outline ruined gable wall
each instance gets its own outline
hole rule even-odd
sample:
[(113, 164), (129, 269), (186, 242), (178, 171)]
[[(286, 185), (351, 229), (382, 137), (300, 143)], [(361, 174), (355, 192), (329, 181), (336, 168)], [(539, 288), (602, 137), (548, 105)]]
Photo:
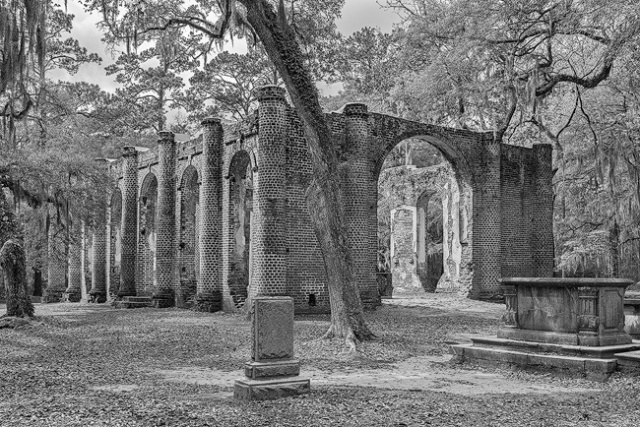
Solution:
[(553, 265), (552, 200), (550, 145), (537, 144), (530, 148), (502, 144), (501, 156), (501, 218), (501, 277), (548, 277), (552, 275)]

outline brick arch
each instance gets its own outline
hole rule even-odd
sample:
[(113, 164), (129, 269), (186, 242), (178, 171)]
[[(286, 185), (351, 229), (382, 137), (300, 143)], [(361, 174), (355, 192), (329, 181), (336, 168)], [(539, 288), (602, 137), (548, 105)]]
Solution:
[(122, 191), (116, 187), (111, 194), (110, 205), (110, 218), (109, 231), (110, 229), (109, 242), (110, 247), (109, 256), (109, 276), (110, 280), (109, 287), (109, 293), (114, 296), (117, 295), (120, 285), (121, 254), (122, 242), (122, 204), (123, 202)]
[[(242, 177), (242, 179), (246, 179), (248, 170), (251, 171), (255, 165), (255, 154), (251, 151), (240, 149), (233, 154), (229, 163), (229, 167), (227, 171), (227, 177), (229, 178), (233, 176)], [(248, 169), (249, 165), (252, 168)]]
[(227, 244), (225, 250), (228, 265), (226, 285), (228, 286), (230, 294), (236, 306), (243, 304), (247, 297), (250, 278), (250, 241), (251, 219), (253, 204), (253, 169), (255, 165), (255, 156), (252, 152), (241, 149), (235, 152), (231, 158), (226, 176), (228, 181), (228, 202), (226, 215), (228, 219), (226, 227)]
[[(340, 112), (326, 114), (340, 160), (339, 171), (345, 210), (347, 237), (354, 260), (353, 278), (357, 283), (365, 307), (380, 303), (376, 277), (377, 185), (383, 160), (394, 146), (408, 138), (420, 138), (439, 148), (454, 169), (460, 190), (458, 208), (463, 261), (461, 290), (474, 299), (494, 299), (500, 297), (499, 276), (549, 275), (553, 266), (551, 146), (535, 145), (531, 148), (507, 146), (495, 134), (444, 128), (369, 112), (364, 104), (350, 104)], [(302, 122), (280, 92), (271, 88), (261, 95), (259, 111), (243, 122), (223, 126), (218, 120), (208, 119), (203, 122), (203, 136), (180, 145), (177, 162), (180, 170), (193, 162), (202, 181), (201, 280), (198, 284), (197, 307), (203, 310), (234, 309), (229, 290), (230, 250), (235, 244), (231, 197), (234, 188), (232, 178), (254, 182), (255, 214), (251, 226), (252, 285), (249, 294), (284, 294), (293, 296), (297, 311), (329, 311), (329, 301), (322, 255), (307, 210), (305, 195), (312, 169)], [(135, 281), (145, 260), (140, 257), (139, 231), (140, 219), (138, 193), (149, 201), (148, 193), (155, 189), (148, 175), (140, 187), (143, 174), (159, 169), (159, 158), (155, 152), (140, 154), (132, 147), (127, 147), (120, 163), (111, 167), (111, 172), (122, 184), (122, 259), (120, 296), (136, 295)]]
[[(461, 244), (460, 262), (455, 265), (445, 263), (444, 268), (456, 272), (452, 277), (449, 273), (442, 278), (450, 278), (446, 283), (446, 287), (466, 294), (471, 293), (474, 279), (473, 274), (473, 242), (472, 223), (474, 192), (474, 178), (473, 167), (468, 161), (470, 148), (453, 140), (458, 132), (466, 132), (444, 129), (419, 123), (406, 129), (400, 129), (380, 142), (375, 160), (375, 175), (377, 183), (386, 156), (399, 144), (408, 139), (415, 139), (427, 142), (438, 149), (450, 166), (453, 173), (454, 180), (447, 182), (443, 179), (439, 184), (441, 188), (440, 194), (451, 214), (452, 222), (449, 226), (458, 225), (458, 230), (448, 237), (452, 240), (456, 235)], [(436, 134), (428, 134), (424, 132), (431, 132)], [(453, 187), (447, 189), (449, 185)]]
[(138, 248), (138, 269), (137, 294), (150, 296), (154, 292), (156, 263), (155, 254), (156, 254), (157, 216), (158, 181), (154, 173), (150, 172), (145, 176), (140, 190), (139, 207)]
[(188, 306), (195, 296), (199, 279), (200, 252), (199, 247), (200, 221), (199, 175), (197, 169), (192, 165), (187, 165), (182, 174), (179, 187), (180, 193), (180, 208), (178, 240), (178, 270), (180, 289), (178, 296), (178, 306)]

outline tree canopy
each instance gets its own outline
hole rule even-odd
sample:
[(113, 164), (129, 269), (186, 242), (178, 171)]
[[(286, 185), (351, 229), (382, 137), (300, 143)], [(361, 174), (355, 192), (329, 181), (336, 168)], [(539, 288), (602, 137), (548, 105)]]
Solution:
[[(640, 280), (640, 118), (640, 4), (630, 0), (542, 0), (514, 1), (476, 0), (386, 0), (386, 8), (400, 15), (399, 23), (390, 34), (366, 25), (349, 35), (339, 34), (336, 24), (345, 0), (197, 0), (136, 0), (124, 3), (116, 0), (86, 0), (83, 4), (87, 12), (100, 16), (104, 39), (114, 57), (105, 74), (119, 85), (113, 93), (83, 81), (63, 82), (50, 79), (52, 72), (62, 69), (73, 75), (86, 65), (101, 63), (100, 55), (83, 47), (83, 42), (68, 35), (75, 22), (65, 5), (51, 1), (25, 0), (0, 4), (0, 101), (2, 109), (0, 140), (0, 182), (4, 240), (19, 234), (27, 220), (45, 228), (53, 216), (64, 224), (69, 215), (67, 200), (86, 200), (75, 209), (89, 220), (107, 180), (92, 159), (117, 156), (124, 145), (153, 145), (156, 131), (176, 128), (194, 132), (202, 119), (215, 114), (231, 121), (249, 116), (256, 107), (255, 89), (265, 83), (285, 85), (292, 103), (304, 123), (314, 178), (306, 197), (328, 270), (334, 316), (329, 334), (345, 337), (350, 344), (373, 336), (364, 322), (361, 304), (351, 276), (337, 171), (339, 163), (324, 113), (350, 101), (366, 102), (371, 110), (453, 127), (496, 132), (506, 143), (527, 146), (546, 141), (554, 146), (554, 170), (556, 267), (562, 275), (623, 275)], [(247, 54), (224, 52), (225, 42), (247, 41)], [(406, 163), (411, 156), (412, 143), (406, 143), (389, 163)], [(317, 88), (320, 81), (342, 88), (339, 93), (322, 98)]]

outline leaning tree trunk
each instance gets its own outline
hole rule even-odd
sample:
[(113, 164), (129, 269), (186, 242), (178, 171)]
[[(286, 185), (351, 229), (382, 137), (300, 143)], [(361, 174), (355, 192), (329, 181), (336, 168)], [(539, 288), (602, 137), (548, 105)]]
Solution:
[(305, 134), (313, 170), (313, 179), (307, 191), (307, 205), (324, 260), (327, 277), (331, 309), (331, 326), (325, 337), (343, 337), (353, 351), (357, 340), (367, 340), (375, 337), (366, 324), (358, 287), (351, 274), (351, 262), (338, 179), (338, 161), (331, 132), (319, 103), (317, 90), (303, 61), (304, 58), (294, 32), (287, 22), (282, 9), (277, 14), (270, 3), (265, 0), (240, 0), (247, 10), (247, 19), (262, 42), (269, 57), (285, 82), (290, 97), (305, 126)]
[(26, 259), (24, 249), (16, 240), (11, 239), (6, 241), (0, 250), (0, 266), (4, 272), (6, 301), (7, 305), (7, 316), (24, 317), (32, 317), (34, 313), (34, 308), (27, 293), (26, 268)]

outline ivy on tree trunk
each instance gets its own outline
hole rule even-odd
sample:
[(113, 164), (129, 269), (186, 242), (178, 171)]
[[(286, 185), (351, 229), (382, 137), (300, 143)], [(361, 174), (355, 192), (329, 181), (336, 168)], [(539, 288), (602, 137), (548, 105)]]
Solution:
[(268, 55), (285, 82), (290, 97), (305, 126), (305, 135), (313, 169), (313, 178), (306, 193), (307, 205), (314, 229), (318, 238), (326, 269), (331, 309), (331, 325), (325, 337), (342, 337), (353, 352), (357, 341), (371, 340), (374, 336), (365, 322), (363, 308), (357, 284), (352, 277), (351, 259), (348, 244), (340, 186), (337, 178), (338, 160), (331, 132), (319, 102), (318, 92), (303, 59), (303, 55), (293, 30), (288, 23), (282, 9), (278, 14), (266, 0), (239, 0), (247, 8), (247, 19), (262, 42)]
[(26, 270), (26, 260), (24, 250), (17, 240), (11, 239), (6, 241), (0, 250), (0, 266), (4, 272), (5, 291), (7, 307), (7, 316), (20, 317), (32, 317), (34, 313), (34, 308), (27, 293)]

